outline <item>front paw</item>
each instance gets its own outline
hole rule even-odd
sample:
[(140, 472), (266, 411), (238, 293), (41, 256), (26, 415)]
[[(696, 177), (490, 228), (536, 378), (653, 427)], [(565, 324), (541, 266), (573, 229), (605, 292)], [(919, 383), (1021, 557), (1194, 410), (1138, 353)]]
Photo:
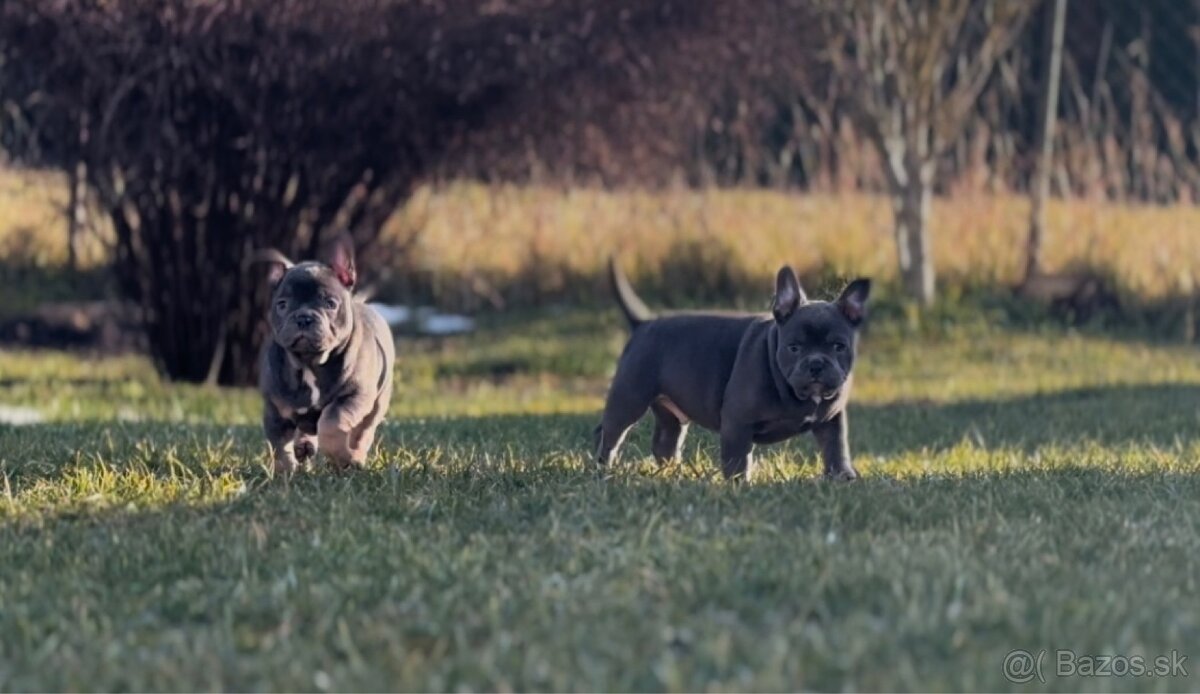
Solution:
[(312, 458), (316, 455), (317, 449), (316, 440), (313, 438), (298, 438), (295, 443), (295, 455), (298, 461), (303, 462)]

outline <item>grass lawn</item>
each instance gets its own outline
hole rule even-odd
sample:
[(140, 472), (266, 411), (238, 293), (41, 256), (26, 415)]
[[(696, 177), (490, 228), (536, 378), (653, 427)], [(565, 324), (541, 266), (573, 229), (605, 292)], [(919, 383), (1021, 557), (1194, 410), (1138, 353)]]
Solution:
[[(469, 340), (401, 344), (400, 388), (368, 471), (344, 477), (321, 472), (286, 481), (270, 479), (254, 394), (165, 385), (137, 358), (86, 360), (59, 354), (0, 353), (0, 405), (35, 409), (44, 421), (0, 430), (0, 690), (493, 689), (638, 690), (922, 689), (1196, 690), (1200, 683), (1200, 584), (1200, 356), (1196, 350), (1048, 331), (1024, 334), (981, 325), (915, 335), (882, 325), (865, 340), (850, 438), (863, 481), (838, 485), (821, 481), (814, 446), (805, 438), (760, 451), (761, 476), (753, 485), (731, 486), (718, 481), (714, 436), (694, 430), (681, 465), (657, 470), (648, 458), (648, 422), (637, 428), (612, 476), (600, 480), (586, 468), (587, 447), (622, 334), (614, 312), (528, 315), (493, 325)], [(1189, 678), (1055, 678), (1055, 648), (1082, 654), (1185, 655)], [(1043, 684), (1014, 685), (1003, 678), (1006, 653), (1047, 649)]]

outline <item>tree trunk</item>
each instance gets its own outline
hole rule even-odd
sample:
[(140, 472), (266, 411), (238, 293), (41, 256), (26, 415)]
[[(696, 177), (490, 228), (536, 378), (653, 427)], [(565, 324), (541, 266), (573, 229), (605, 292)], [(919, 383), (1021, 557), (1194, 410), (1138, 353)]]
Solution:
[(1066, 0), (1048, 0), (1046, 7), (1048, 18), (1044, 57), (1045, 70), (1039, 102), (1038, 143), (1038, 158), (1035, 171), (1030, 184), (1031, 209), (1029, 234), (1027, 242), (1024, 282), (1028, 283), (1034, 277), (1042, 272), (1045, 231), (1045, 202), (1049, 196), (1050, 178), (1053, 161), (1054, 137), (1061, 69)]
[(87, 222), (86, 192), (87, 171), (85, 162), (78, 162), (75, 166), (70, 168), (68, 172), (69, 197), (67, 214), (68, 218), (67, 238), (68, 268), (73, 271), (78, 268), (80, 236)]
[(931, 306), (935, 299), (935, 275), (928, 224), (930, 215), (933, 166), (931, 162), (908, 165), (903, 180), (898, 181), (898, 190), (893, 190), (893, 206), (897, 249), (902, 283), (908, 295), (924, 306)]

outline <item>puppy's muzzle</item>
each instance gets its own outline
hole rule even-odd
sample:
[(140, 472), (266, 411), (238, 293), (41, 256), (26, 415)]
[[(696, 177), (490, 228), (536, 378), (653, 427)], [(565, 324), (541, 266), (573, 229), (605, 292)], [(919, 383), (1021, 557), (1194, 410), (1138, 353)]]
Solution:
[(823, 399), (833, 399), (837, 396), (844, 382), (845, 378), (841, 369), (836, 363), (822, 356), (814, 356), (800, 362), (794, 369), (789, 381), (797, 395), (803, 399), (819, 397)]
[(310, 311), (299, 311), (288, 317), (277, 335), (277, 341), (288, 350), (299, 353), (314, 352), (322, 351), (331, 340), (331, 336), (325, 322), (318, 313)]
[(310, 330), (317, 321), (317, 319), (315, 315), (308, 313), (300, 313), (294, 316), (294, 322), (299, 330), (305, 331)]

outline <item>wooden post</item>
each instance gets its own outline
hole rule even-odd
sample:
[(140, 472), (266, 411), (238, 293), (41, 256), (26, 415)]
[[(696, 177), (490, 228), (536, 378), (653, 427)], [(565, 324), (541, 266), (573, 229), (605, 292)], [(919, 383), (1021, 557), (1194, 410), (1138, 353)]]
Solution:
[(1047, 21), (1047, 38), (1045, 42), (1044, 62), (1045, 68), (1039, 105), (1038, 137), (1038, 157), (1035, 171), (1030, 183), (1031, 210), (1024, 282), (1028, 281), (1042, 272), (1045, 231), (1045, 206), (1049, 193), (1050, 176), (1053, 165), (1054, 137), (1061, 70), (1065, 17), (1066, 0), (1046, 0)]

